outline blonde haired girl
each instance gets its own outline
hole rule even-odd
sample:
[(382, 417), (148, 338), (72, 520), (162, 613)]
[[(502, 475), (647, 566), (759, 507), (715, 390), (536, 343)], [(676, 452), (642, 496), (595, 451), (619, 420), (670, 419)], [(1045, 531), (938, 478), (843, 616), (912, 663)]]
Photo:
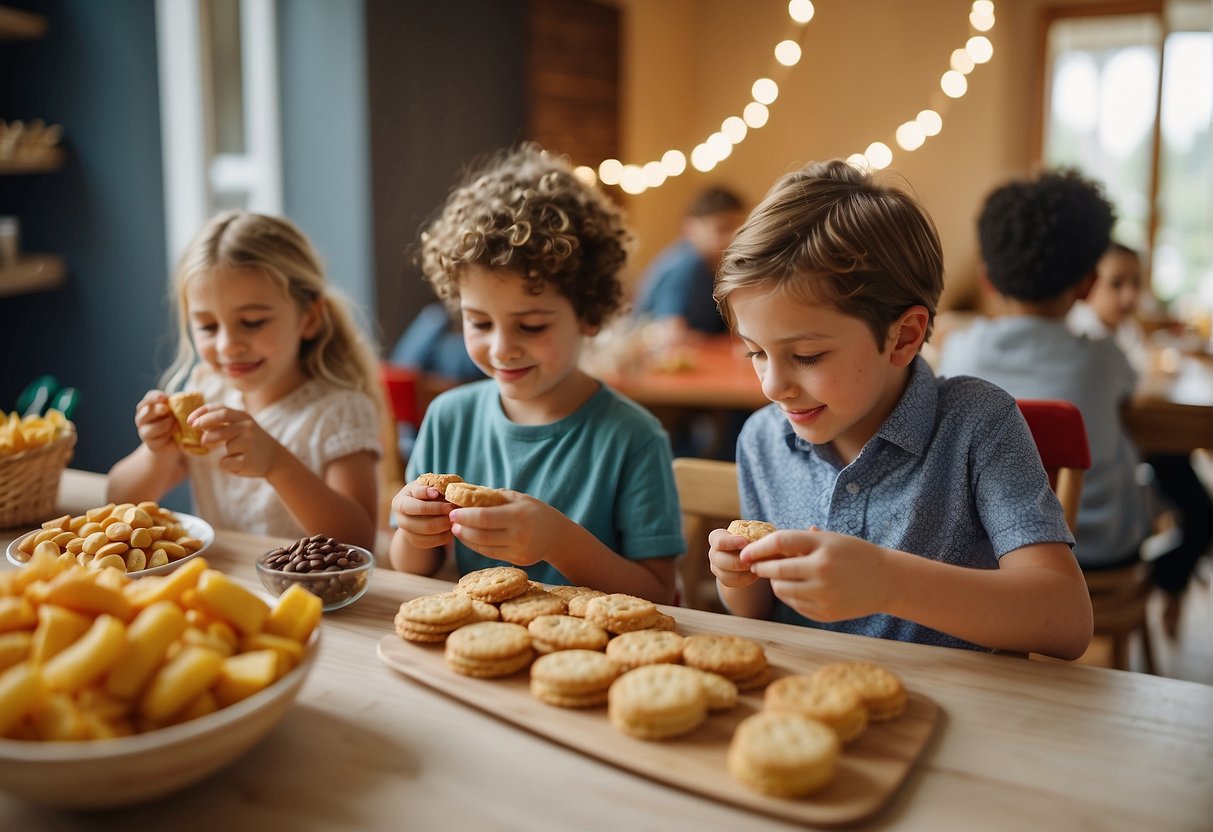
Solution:
[(174, 421), (165, 391), (150, 390), (136, 407), (135, 423), (143, 444), (110, 470), (108, 498), (117, 502), (156, 500), (189, 476), (197, 512), (216, 526), (289, 537), (323, 533), (349, 543), (370, 547), (374, 540), (381, 403), (374, 351), (355, 325), (345, 302), (328, 286), (318, 257), (307, 238), (288, 220), (234, 210), (214, 217), (192, 241), (179, 262), (173, 285), (178, 302), (180, 338), (178, 354), (163, 383), (168, 391), (184, 385), (201, 391), (207, 404), (193, 412), (187, 421), (201, 432), (206, 455), (185, 454), (173, 440)]

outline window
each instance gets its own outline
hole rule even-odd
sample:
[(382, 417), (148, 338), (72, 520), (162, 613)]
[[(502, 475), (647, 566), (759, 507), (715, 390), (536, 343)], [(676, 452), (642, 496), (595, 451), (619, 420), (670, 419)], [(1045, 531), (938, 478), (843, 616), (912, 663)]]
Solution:
[(170, 271), (190, 239), (211, 215), (226, 209), (238, 208), (279, 215), (282, 210), (280, 131), (277, 84), (276, 0), (157, 0), (157, 18), (163, 154)]
[(1211, 61), (1210, 5), (1202, 0), (1161, 0), (1046, 10), (1041, 158), (1049, 166), (1071, 166), (1102, 182), (1118, 213), (1114, 239), (1141, 251), (1148, 266), (1155, 295), (1185, 316), (1213, 307), (1213, 245), (1210, 240), (1213, 169), (1210, 147), (1211, 100), (1213, 96), (1213, 67)]

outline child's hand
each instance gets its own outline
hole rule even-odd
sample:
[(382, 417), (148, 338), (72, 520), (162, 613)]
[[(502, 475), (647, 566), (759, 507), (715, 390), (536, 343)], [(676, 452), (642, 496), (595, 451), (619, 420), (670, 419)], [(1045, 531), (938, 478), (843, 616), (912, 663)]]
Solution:
[(886, 549), (859, 538), (820, 530), (815, 527), (806, 531), (780, 530), (746, 546), (741, 553), (740, 560), (747, 565), (755, 576), (769, 579), (775, 595), (802, 614), (816, 621), (829, 622), (861, 617), (880, 612), (886, 607), (890, 591), (885, 564)]
[(503, 490), (508, 502), (503, 505), (484, 508), (456, 508), (450, 515), (452, 534), (466, 545), (487, 557), (508, 562), (518, 566), (527, 566), (544, 561), (552, 561), (549, 550), (552, 543), (562, 537), (560, 526), (571, 521), (557, 510), (534, 498), (519, 492)]
[(759, 579), (751, 570), (750, 564), (740, 559), (740, 552), (748, 542), (745, 537), (728, 533), (726, 529), (715, 529), (708, 536), (710, 547), (708, 555), (711, 571), (723, 586), (731, 588), (743, 588), (752, 584)]
[(219, 405), (204, 405), (192, 413), (188, 419), (189, 423), (203, 432), (201, 440), (204, 447), (220, 444), (225, 445), (226, 455), (221, 458), (219, 467), (238, 476), (265, 478), (285, 449), (258, 425), (248, 413)]
[(454, 506), (443, 499), (442, 493), (435, 488), (414, 480), (403, 487), (392, 500), (391, 510), (396, 519), (398, 529), (403, 531), (408, 546), (420, 549), (431, 549), (443, 546), (453, 540), (449, 515)]
[(173, 436), (173, 430), (176, 422), (168, 406), (168, 396), (161, 390), (151, 390), (146, 393), (136, 407), (135, 422), (140, 439), (147, 448), (155, 454), (177, 449)]

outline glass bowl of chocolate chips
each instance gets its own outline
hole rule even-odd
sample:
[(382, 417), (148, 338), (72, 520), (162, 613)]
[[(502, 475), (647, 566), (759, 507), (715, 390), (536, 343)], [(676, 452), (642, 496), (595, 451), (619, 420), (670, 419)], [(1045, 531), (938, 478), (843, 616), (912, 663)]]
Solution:
[(322, 600), (324, 612), (333, 611), (353, 603), (367, 591), (375, 560), (373, 554), (364, 548), (342, 543), (332, 538), (319, 534), (299, 539), (290, 545), (266, 552), (256, 560), (256, 570), (264, 586), (275, 595), (279, 595), (293, 584), (299, 584)]

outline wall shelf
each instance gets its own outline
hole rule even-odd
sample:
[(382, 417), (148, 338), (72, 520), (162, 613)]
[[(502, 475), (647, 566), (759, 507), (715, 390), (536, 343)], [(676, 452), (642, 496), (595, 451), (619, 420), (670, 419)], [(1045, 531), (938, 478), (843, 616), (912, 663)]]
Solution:
[(50, 290), (62, 285), (66, 272), (64, 261), (60, 257), (52, 255), (24, 254), (19, 257), (14, 265), (0, 268), (0, 297)]
[(40, 15), (0, 5), (0, 40), (33, 39), (42, 37), (47, 29), (47, 19)]
[(41, 152), (36, 159), (0, 159), (0, 175), (15, 175), (44, 173), (57, 171), (62, 167), (64, 159), (63, 151), (57, 148), (51, 148)]

